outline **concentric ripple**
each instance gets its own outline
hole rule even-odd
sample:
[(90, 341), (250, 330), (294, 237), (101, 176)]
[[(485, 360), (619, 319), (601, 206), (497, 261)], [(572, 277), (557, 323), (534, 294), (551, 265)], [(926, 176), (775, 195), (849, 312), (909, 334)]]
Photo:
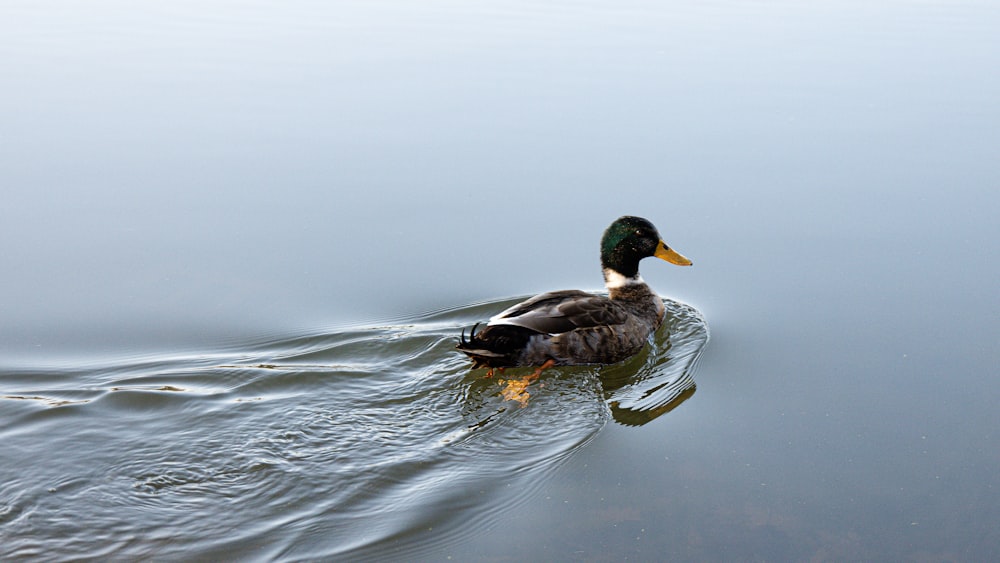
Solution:
[(381, 326), (362, 326), (273, 339), (234, 349), (90, 361), (80, 365), (2, 369), (0, 392), (4, 461), (0, 466), (0, 559), (21, 557), (208, 558), (310, 559), (314, 558), (385, 559), (432, 552), (492, 525), (496, 516), (530, 496), (559, 463), (588, 442), (610, 418), (625, 425), (642, 425), (675, 408), (694, 393), (693, 367), (708, 338), (707, 324), (693, 307), (667, 300), (667, 320), (646, 351), (615, 366), (548, 369), (530, 388), (526, 405), (502, 398), (503, 379), (517, 377), (519, 369), (489, 378), (454, 350), (458, 331), (514, 303), (513, 299), (431, 314)]

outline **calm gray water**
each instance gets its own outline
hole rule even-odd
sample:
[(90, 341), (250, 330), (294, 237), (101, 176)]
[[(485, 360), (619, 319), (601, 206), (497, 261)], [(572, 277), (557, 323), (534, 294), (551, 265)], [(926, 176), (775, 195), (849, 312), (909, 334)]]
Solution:
[(531, 370), (509, 370), (486, 378), (484, 370), (470, 372), (467, 361), (454, 353), (454, 332), (492, 310), (514, 304), (510, 300), (432, 314), (391, 325), (346, 328), (188, 355), (129, 357), (115, 363), (75, 362), (44, 368), (10, 369), (4, 386), (25, 392), (0, 396), (6, 405), (4, 439), (6, 450), (16, 452), (19, 468), (4, 466), (4, 541), (0, 556), (70, 558), (82, 555), (127, 559), (158, 558), (372, 558), (432, 556), (476, 527), (488, 527), (504, 509), (534, 496), (558, 464), (593, 438), (609, 419), (627, 426), (641, 426), (674, 409), (694, 394), (693, 367), (709, 336), (703, 318), (690, 307), (668, 300), (668, 317), (648, 351), (618, 366), (553, 369), (516, 401), (501, 396), (508, 383)]
[[(0, 9), (0, 260), (0, 558), (560, 560), (992, 560), (1000, 556), (1000, 378), (1000, 166), (1000, 5), (986, 1), (768, 2), (386, 2), (252, 3), (5, 2)], [(523, 408), (500, 397), (503, 376), (485, 379), (452, 350), (458, 332), (526, 294), (561, 288), (599, 289), (597, 242), (607, 224), (622, 213), (646, 216), (695, 267), (643, 263), (643, 277), (669, 300), (672, 323), (642, 356), (617, 366), (549, 370)]]

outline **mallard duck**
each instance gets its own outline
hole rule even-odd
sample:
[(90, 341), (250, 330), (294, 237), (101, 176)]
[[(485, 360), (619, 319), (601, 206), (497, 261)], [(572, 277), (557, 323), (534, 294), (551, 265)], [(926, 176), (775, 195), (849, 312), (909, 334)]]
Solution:
[(457, 348), (473, 360), (473, 367), (495, 367), (606, 364), (619, 362), (637, 353), (663, 321), (664, 306), (661, 298), (644, 282), (638, 271), (639, 262), (645, 257), (656, 257), (676, 265), (689, 266), (692, 262), (666, 245), (652, 223), (640, 217), (623, 216), (613, 222), (605, 231), (601, 240), (601, 262), (608, 297), (577, 290), (566, 290), (543, 293), (506, 309), (490, 319), (485, 328), (477, 332), (474, 325), (468, 340), (463, 331)]

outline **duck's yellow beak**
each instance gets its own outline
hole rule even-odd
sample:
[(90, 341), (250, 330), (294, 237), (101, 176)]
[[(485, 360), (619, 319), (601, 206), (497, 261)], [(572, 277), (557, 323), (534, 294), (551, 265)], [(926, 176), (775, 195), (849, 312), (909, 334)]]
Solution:
[(662, 240), (660, 240), (654, 253), (654, 256), (661, 259), (676, 265), (685, 266), (689, 266), (693, 264), (689, 259), (668, 247)]

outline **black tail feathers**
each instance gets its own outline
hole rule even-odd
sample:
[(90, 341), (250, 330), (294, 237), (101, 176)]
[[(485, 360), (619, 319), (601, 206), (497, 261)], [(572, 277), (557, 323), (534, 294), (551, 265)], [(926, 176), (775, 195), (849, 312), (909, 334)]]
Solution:
[(466, 340), (465, 335), (465, 329), (463, 328), (461, 333), (460, 342), (456, 347), (460, 349), (471, 347), (475, 341), (476, 337), (475, 331), (479, 324), (480, 323), (475, 323), (470, 332), (469, 340)]
[(536, 331), (522, 327), (507, 325), (488, 325), (477, 333), (478, 323), (473, 326), (467, 339), (463, 328), (460, 341), (456, 347), (471, 358), (475, 363), (474, 367), (505, 367), (517, 365), (532, 336), (540, 334)]

